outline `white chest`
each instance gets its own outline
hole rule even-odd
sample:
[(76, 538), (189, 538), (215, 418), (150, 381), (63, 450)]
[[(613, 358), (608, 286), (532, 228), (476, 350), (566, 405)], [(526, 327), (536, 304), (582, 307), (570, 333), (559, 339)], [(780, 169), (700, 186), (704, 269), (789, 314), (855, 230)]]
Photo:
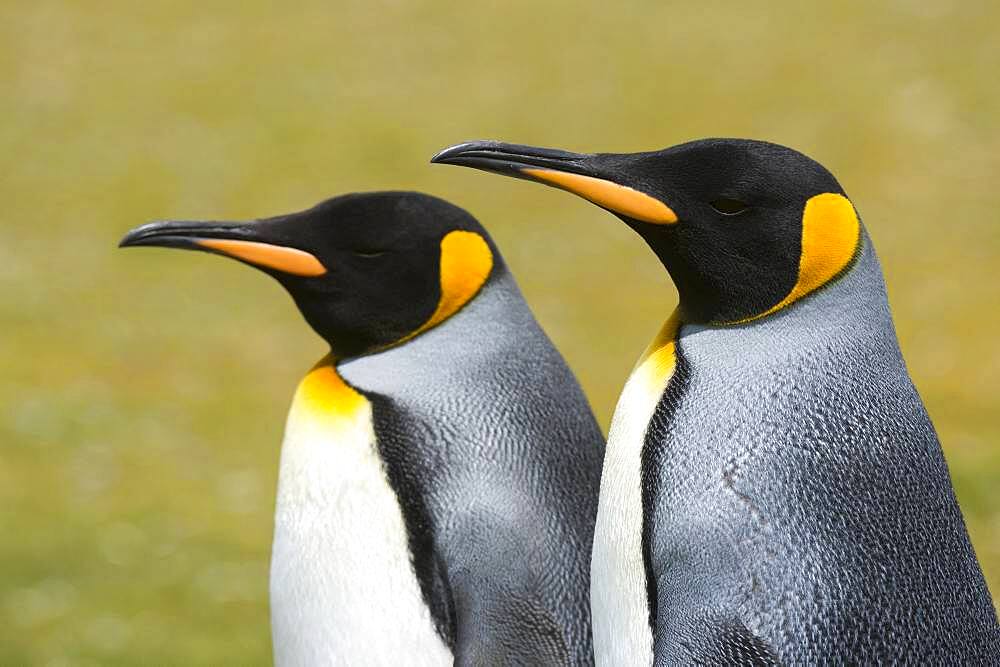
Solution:
[(275, 662), (279, 665), (401, 665), (451, 665), (452, 655), (435, 631), (412, 567), (403, 516), (375, 446), (370, 403), (344, 385), (350, 396), (339, 387), (317, 398), (316, 386), (308, 383), (313, 371), (301, 385), (290, 413), (281, 456), (271, 568), (271, 615)]
[(591, 595), (595, 657), (598, 665), (651, 665), (653, 660), (653, 639), (649, 621), (645, 570), (642, 551), (643, 512), (641, 482), (641, 458), (647, 427), (674, 370), (674, 339), (679, 325), (673, 316), (664, 326), (630, 377), (619, 399), (610, 428), (603, 469), (592, 558)]

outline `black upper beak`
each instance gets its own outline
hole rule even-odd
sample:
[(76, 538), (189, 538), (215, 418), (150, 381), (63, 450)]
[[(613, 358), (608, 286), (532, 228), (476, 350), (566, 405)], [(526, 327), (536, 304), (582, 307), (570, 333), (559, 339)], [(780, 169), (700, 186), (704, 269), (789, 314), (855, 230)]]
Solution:
[(494, 173), (538, 182), (573, 193), (625, 218), (652, 224), (675, 224), (678, 219), (676, 213), (664, 202), (634, 186), (627, 172), (611, 167), (614, 157), (630, 157), (575, 153), (561, 150), (490, 141), (476, 141), (455, 145), (440, 152), (432, 158), (431, 162), (471, 167)]
[(319, 259), (311, 253), (287, 244), (274, 229), (274, 224), (268, 221), (243, 223), (225, 222), (157, 221), (143, 225), (128, 232), (119, 243), (119, 247), (138, 246), (158, 246), (198, 250), (230, 257), (264, 270), (305, 277), (317, 277), (327, 273), (327, 269)]
[(431, 158), (431, 162), (435, 163), (465, 166), (510, 176), (535, 180), (530, 175), (523, 173), (525, 169), (545, 169), (593, 176), (589, 164), (594, 155), (576, 153), (557, 149), (543, 148), (493, 141), (474, 141), (455, 145), (441, 151)]
[(160, 221), (154, 221), (132, 229), (119, 241), (119, 247), (138, 246), (156, 246), (206, 250), (210, 249), (199, 245), (197, 241), (207, 239), (225, 239), (251, 241), (261, 241), (252, 224), (233, 222)]

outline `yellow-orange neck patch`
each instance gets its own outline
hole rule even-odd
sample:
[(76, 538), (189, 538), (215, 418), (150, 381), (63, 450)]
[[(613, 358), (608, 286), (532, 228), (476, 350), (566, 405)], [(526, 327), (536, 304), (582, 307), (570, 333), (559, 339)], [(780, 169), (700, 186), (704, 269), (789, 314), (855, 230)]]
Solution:
[(315, 256), (299, 249), (265, 243), (230, 239), (199, 239), (194, 242), (201, 247), (208, 248), (229, 256), (263, 267), (298, 276), (313, 277), (325, 274), (327, 270)]
[(634, 374), (645, 383), (648, 389), (658, 397), (665, 388), (667, 383), (672, 376), (676, 365), (676, 340), (682, 323), (679, 308), (675, 310), (662, 326), (659, 332), (646, 349), (638, 361)]
[(295, 408), (302, 407), (315, 417), (321, 416), (337, 421), (345, 421), (354, 419), (358, 413), (368, 403), (365, 397), (345, 382), (336, 369), (335, 361), (331, 355), (327, 355), (317, 363), (301, 381), (298, 387), (293, 404)]
[(493, 267), (493, 255), (485, 239), (475, 232), (457, 230), (448, 233), (441, 241), (440, 276), (441, 295), (436, 309), (428, 320), (412, 333), (399, 340), (396, 344), (409, 340), (441, 323), (453, 315), (476, 295), (488, 278)]
[(741, 321), (747, 322), (766, 316), (784, 308), (826, 284), (848, 266), (857, 251), (861, 237), (861, 225), (853, 206), (845, 196), (833, 193), (824, 193), (812, 197), (807, 201), (802, 218), (802, 230), (801, 251), (797, 282), (787, 296), (767, 311)]
[(582, 197), (602, 207), (637, 220), (653, 224), (672, 224), (678, 221), (677, 215), (667, 205), (651, 196), (629, 187), (606, 180), (568, 172), (536, 168), (522, 168), (521, 172), (534, 178)]

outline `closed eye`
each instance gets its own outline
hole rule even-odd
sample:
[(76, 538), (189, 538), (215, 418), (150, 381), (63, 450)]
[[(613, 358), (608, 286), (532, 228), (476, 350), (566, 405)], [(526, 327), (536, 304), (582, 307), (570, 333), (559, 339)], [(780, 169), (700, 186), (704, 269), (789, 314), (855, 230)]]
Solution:
[(717, 212), (724, 215), (731, 216), (738, 215), (748, 210), (749, 206), (745, 203), (736, 199), (726, 198), (720, 198), (708, 203)]
[(366, 258), (372, 258), (382, 256), (387, 252), (385, 250), (371, 249), (364, 249), (362, 250), (356, 250), (352, 251), (355, 256)]

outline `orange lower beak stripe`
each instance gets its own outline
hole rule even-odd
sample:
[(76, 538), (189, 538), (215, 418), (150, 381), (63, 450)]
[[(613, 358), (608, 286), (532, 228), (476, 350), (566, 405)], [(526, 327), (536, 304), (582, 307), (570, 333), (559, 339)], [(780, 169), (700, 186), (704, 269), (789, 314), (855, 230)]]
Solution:
[(195, 244), (259, 266), (298, 276), (313, 277), (325, 274), (327, 270), (317, 258), (309, 253), (298, 249), (258, 242), (227, 239), (196, 239)]
[(678, 217), (672, 209), (658, 199), (629, 187), (606, 180), (574, 173), (538, 168), (522, 168), (521, 172), (533, 178), (578, 195), (602, 207), (637, 220), (653, 224), (672, 224), (678, 222)]

